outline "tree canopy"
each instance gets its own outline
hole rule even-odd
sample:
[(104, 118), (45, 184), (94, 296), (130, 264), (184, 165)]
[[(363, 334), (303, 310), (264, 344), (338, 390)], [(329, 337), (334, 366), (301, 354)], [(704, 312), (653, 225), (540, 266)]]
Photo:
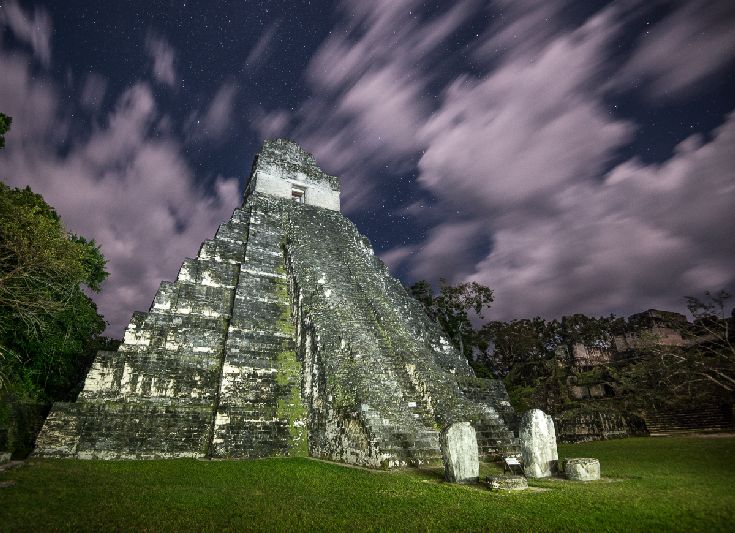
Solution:
[(12, 188), (0, 183), (0, 377), (5, 387), (13, 385), (32, 395), (54, 398), (74, 385), (73, 381), (79, 379), (77, 357), (105, 327), (105, 322), (84, 290), (99, 291), (101, 284), (108, 274), (105, 270), (105, 259), (96, 243), (66, 231), (58, 214), (42, 198), (27, 187), (23, 189)]
[(471, 319), (470, 313), (474, 313), (479, 319), (484, 319), (483, 312), (489, 308), (494, 299), (493, 293), (491, 289), (476, 282), (464, 283), (454, 286), (449, 285), (445, 280), (441, 278), (439, 294), (434, 296), (431, 284), (424, 280), (418, 282), (409, 287), (408, 292), (423, 305), (428, 316), (437, 322), (454, 346), (464, 355), (471, 360), (477, 340)]
[(705, 356), (693, 361), (687, 361), (694, 374), (714, 384), (729, 393), (735, 392), (735, 308), (731, 308), (730, 316), (727, 316), (727, 304), (732, 295), (721, 289), (716, 295), (708, 291), (704, 300), (694, 297), (686, 297), (688, 308), (694, 319), (694, 330), (701, 340), (697, 345), (698, 349)]
[(0, 112), (0, 148), (3, 148), (5, 145), (5, 135), (9, 130), (12, 123), (12, 118)]

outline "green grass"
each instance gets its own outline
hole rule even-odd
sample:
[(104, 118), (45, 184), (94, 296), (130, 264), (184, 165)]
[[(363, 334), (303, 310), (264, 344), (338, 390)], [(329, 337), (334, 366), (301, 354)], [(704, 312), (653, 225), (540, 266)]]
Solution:
[(93, 530), (398, 530), (593, 531), (701, 531), (732, 530), (735, 523), (735, 437), (711, 438), (680, 437), (663, 439), (635, 439), (560, 446), (560, 457), (599, 457), (604, 479), (598, 482), (534, 481), (531, 486), (549, 490), (505, 493), (443, 483), (438, 469), (380, 472), (351, 468), (301, 458), (227, 462), (183, 460), (139, 462), (110, 462), (63, 460), (31, 460), (21, 468), (0, 473), (0, 482), (14, 480), (16, 485), (0, 489), (0, 531)]

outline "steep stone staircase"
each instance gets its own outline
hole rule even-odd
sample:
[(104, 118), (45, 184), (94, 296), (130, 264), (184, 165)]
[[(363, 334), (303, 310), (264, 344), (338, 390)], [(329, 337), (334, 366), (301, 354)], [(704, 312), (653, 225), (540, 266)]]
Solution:
[[(476, 422), (481, 453), (490, 454), (517, 451), (517, 442), (503, 420), (488, 402), (497, 402), (491, 386), (479, 400), (487, 404), (481, 407), (464, 396), (454, 379), (456, 375), (477, 380), (465, 360), (440, 340), (435, 326), (429, 324), (422, 310), (388, 274), (383, 264), (373, 256), (369, 246), (352, 225), (342, 217), (304, 206), (291, 214), (292, 231), (302, 236), (301, 242), (291, 241), (287, 246), (296, 283), (301, 286), (313, 286), (316, 279), (326, 288), (321, 298), (307, 296), (310, 318), (320, 331), (322, 345), (329, 338), (340, 338), (360, 360), (360, 368), (348, 373), (350, 385), (356, 389), (359, 399), (370, 407), (370, 416), (363, 412), (360, 416), (369, 440), (375, 445), (389, 465), (416, 464), (439, 459), (438, 432), (441, 422), (462, 411), (465, 417)], [(433, 373), (424, 380), (432, 383), (433, 391), (420, 391), (409, 372), (410, 366), (424, 368)], [(337, 367), (346, 362), (337, 359), (331, 362)], [(367, 371), (370, 380), (359, 378)], [(341, 376), (338, 369), (333, 375)]]
[(219, 458), (258, 457), (278, 455), (304, 455), (306, 451), (306, 439), (302, 409), (300, 403), (300, 365), (296, 359), (292, 320), (281, 245), (284, 234), (283, 213), (255, 195), (249, 203), (249, 221), (246, 252), (240, 268), (226, 340), (211, 442), (208, 452), (209, 456)]
[(649, 410), (643, 417), (651, 435), (664, 435), (689, 433), (710, 432), (735, 431), (732, 408), (720, 405), (707, 405), (692, 409), (682, 409), (674, 410), (670, 409), (654, 410)]

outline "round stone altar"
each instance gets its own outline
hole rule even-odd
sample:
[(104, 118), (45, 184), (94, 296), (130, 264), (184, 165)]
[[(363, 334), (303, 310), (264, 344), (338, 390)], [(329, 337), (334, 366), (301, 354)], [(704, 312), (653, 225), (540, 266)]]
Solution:
[(583, 481), (600, 480), (600, 464), (598, 459), (592, 458), (568, 458), (564, 460), (564, 473), (569, 480)]

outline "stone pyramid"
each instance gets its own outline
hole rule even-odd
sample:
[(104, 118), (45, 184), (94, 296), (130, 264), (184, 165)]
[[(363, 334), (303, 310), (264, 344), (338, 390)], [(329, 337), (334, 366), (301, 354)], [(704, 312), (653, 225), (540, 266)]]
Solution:
[(440, 458), (439, 429), (454, 422), (467, 421), (475, 427), (480, 456), (517, 450), (517, 442), (509, 428), (515, 417), (502, 382), (476, 378), (470, 366), (374, 254), (369, 242), (339, 210), (339, 180), (318, 168), (313, 157), (288, 140), (267, 141), (255, 159), (243, 205), (218, 230), (214, 238), (203, 243), (196, 258), (184, 260), (175, 282), (162, 282), (148, 313), (134, 313), (118, 352), (99, 352), (76, 402), (55, 404), (37, 440), (37, 456), (115, 459), (143, 459), (184, 457), (233, 458), (306, 455), (376, 468), (420, 464)]

